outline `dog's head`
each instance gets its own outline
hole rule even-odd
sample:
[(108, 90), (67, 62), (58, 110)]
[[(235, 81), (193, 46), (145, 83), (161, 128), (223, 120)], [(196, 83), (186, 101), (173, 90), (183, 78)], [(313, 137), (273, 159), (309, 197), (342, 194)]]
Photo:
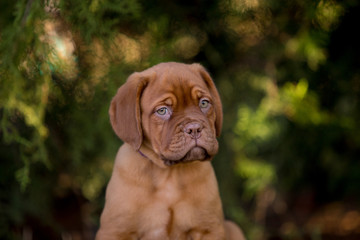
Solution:
[(199, 64), (190, 65), (172, 62), (159, 64), (142, 72), (132, 74), (125, 84), (121, 86), (112, 101), (109, 112), (112, 126), (116, 134), (125, 142), (133, 146), (134, 150), (149, 149), (154, 153), (150, 159), (156, 164), (162, 167), (170, 166), (175, 164), (199, 160), (209, 160), (218, 152), (218, 144), (216, 137), (220, 135), (222, 123), (222, 108), (220, 98), (216, 88), (211, 78), (205, 69)]

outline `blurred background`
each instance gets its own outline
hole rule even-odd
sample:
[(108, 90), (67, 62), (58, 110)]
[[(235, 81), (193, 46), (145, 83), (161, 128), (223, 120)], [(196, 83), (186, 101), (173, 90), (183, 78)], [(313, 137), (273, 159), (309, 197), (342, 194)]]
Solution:
[(219, 184), (225, 215), (240, 224), (249, 240), (302, 239), (319, 240), (342, 239), (360, 239), (360, 105), (360, 55), (358, 27), (360, 20), (360, 3), (356, 0), (173, 0), (22, 0), (12, 1), (0, 0), (0, 239), (60, 239), (64, 240), (93, 239), (104, 203), (105, 188), (111, 174), (114, 157), (121, 143), (110, 127), (108, 115), (109, 104), (117, 89), (133, 71), (141, 71), (157, 63), (166, 61), (195, 62), (203, 64), (210, 72), (219, 90), (224, 105), (224, 123), (220, 143), (220, 152), (213, 161)]

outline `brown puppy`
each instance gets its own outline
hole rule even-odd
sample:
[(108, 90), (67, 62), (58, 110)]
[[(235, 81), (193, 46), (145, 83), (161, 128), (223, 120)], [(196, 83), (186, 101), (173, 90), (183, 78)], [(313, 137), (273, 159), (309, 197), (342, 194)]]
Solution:
[(233, 223), (224, 220), (216, 179), (210, 161), (219, 149), (216, 137), (221, 133), (222, 117), (222, 108), (219, 95), (211, 78), (204, 68), (200, 64), (162, 63), (142, 72), (132, 74), (124, 85), (120, 87), (111, 104), (109, 112), (112, 126), (116, 134), (125, 142), (120, 148), (117, 154), (112, 176), (107, 188), (105, 205), (101, 218), (101, 226), (97, 234), (97, 240), (140, 240), (239, 240), (244, 239), (240, 229)]

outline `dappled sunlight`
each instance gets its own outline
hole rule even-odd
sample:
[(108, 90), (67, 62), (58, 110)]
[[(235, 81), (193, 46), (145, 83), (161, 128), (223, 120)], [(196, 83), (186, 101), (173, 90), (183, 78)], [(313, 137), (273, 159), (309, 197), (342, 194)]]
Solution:
[(139, 64), (142, 58), (142, 53), (145, 52), (150, 52), (147, 48), (149, 47), (143, 44), (142, 44), (134, 39), (130, 38), (130, 37), (120, 33), (116, 37), (114, 43), (114, 50), (113, 48), (115, 54), (119, 54), (127, 64)]
[(330, 115), (326, 112), (320, 109), (318, 98), (314, 92), (308, 92), (308, 83), (305, 79), (301, 79), (296, 85), (288, 83), (280, 90), (279, 100), (285, 115), (291, 120), (305, 125), (308, 124), (313, 124), (315, 125), (327, 123), (330, 119)]
[(74, 80), (78, 75), (78, 71), (76, 57), (74, 52), (75, 48), (72, 35), (69, 30), (62, 29), (61, 25), (58, 21), (54, 20), (47, 20), (43, 22), (44, 30), (44, 34), (39, 39), (49, 46), (49, 52), (47, 58), (47, 62), (49, 66), (51, 72), (58, 74), (68, 81)]
[(273, 165), (260, 160), (248, 159), (243, 154), (237, 162), (236, 171), (241, 177), (245, 179), (245, 182), (244, 198), (249, 200), (265, 189), (267, 187), (272, 185), (276, 179), (276, 173)]
[(290, 58), (299, 58), (299, 60), (305, 60), (310, 68), (314, 71), (318, 69), (319, 65), (324, 63), (327, 57), (327, 53), (325, 49), (318, 44), (315, 39), (308, 35), (310, 33), (300, 33), (300, 35), (296, 37), (291, 39), (286, 43), (285, 50), (285, 54)]
[(200, 49), (200, 44), (196, 38), (194, 36), (190, 35), (180, 36), (174, 43), (174, 46), (173, 46), (175, 53), (185, 59), (189, 59), (195, 56), (199, 53)]
[[(306, 79), (300, 79), (297, 84), (291, 83), (287, 83), (280, 88), (276, 87), (271, 79), (254, 77), (254, 79), (251, 79), (253, 88), (265, 92), (265, 96), (256, 110), (252, 110), (245, 106), (240, 107), (238, 115), (239, 117), (238, 123), (236, 127), (237, 131), (247, 131), (251, 132), (256, 136), (268, 136), (271, 129), (276, 131), (276, 123), (274, 123), (268, 127), (265, 123), (271, 121), (271, 118), (275, 116), (284, 116), (293, 121), (303, 124), (314, 124), (316, 125), (330, 121), (330, 114), (320, 109), (318, 98), (314, 92), (310, 92), (308, 88), (308, 83)], [(238, 135), (243, 136), (243, 133)]]
[(280, 129), (279, 130), (280, 125), (275, 121), (271, 121), (269, 117), (269, 112), (263, 108), (259, 108), (255, 111), (245, 106), (241, 106), (238, 111), (238, 121), (235, 127), (235, 132), (239, 137), (239, 141), (244, 143), (242, 144), (237, 144), (233, 147), (240, 148), (245, 147), (244, 144), (247, 143), (249, 148), (253, 149), (253, 152), (257, 146), (252, 144), (255, 142), (261, 142), (266, 141), (274, 137), (274, 134), (278, 134)]
[(261, 4), (260, 5), (261, 0), (223, 0), (221, 1), (220, 2), (220, 7), (225, 8), (231, 11), (235, 11), (242, 12), (250, 9), (254, 9), (260, 6)]
[(318, 23), (324, 30), (328, 31), (335, 27), (336, 27), (340, 20), (340, 17), (344, 14), (344, 10), (342, 6), (338, 3), (335, 1), (327, 1), (321, 0), (323, 1), (320, 1), (316, 9), (316, 19)]
[(268, 34), (273, 30), (271, 26), (272, 21), (272, 17), (271, 13), (266, 9), (262, 8), (257, 10), (256, 10), (254, 14), (253, 19), (248, 19), (244, 18), (240, 15), (234, 14), (227, 16), (225, 20), (228, 26), (233, 32), (237, 34), (242, 41), (239, 41), (236, 47), (241, 49), (255, 46), (261, 42), (267, 34)]
[(172, 48), (175, 54), (178, 56), (183, 59), (190, 59), (198, 55), (202, 48), (208, 41), (208, 37), (206, 32), (196, 27), (191, 27), (193, 28), (188, 29), (188, 31), (180, 31), (177, 33), (173, 43), (172, 44)]
[(360, 234), (360, 211), (350, 208), (342, 203), (340, 202), (336, 202), (327, 205), (312, 215), (310, 219), (306, 222), (306, 231), (312, 231), (317, 230), (325, 234), (333, 234), (340, 238), (350, 234)]
[(34, 108), (34, 106), (29, 105), (24, 102), (20, 101), (15, 98), (11, 97), (8, 102), (8, 103), (7, 107), (12, 108), (16, 108), (23, 114), (26, 124), (31, 127), (34, 127), (37, 131), (40, 136), (44, 138), (48, 136), (48, 131), (46, 127), (45, 127), (43, 123), (44, 113), (44, 109), (42, 108)]

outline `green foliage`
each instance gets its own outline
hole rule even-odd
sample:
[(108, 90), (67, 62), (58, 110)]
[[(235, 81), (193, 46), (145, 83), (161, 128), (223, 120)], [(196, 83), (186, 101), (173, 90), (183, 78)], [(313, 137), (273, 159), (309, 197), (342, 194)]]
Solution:
[(60, 1), (59, 6), (63, 15), (68, 22), (75, 23), (70, 25), (75, 28), (74, 31), (80, 31), (85, 40), (89, 41), (94, 37), (101, 37), (103, 36), (107, 37), (115, 32), (114, 30), (115, 26), (124, 21), (129, 21), (137, 19), (141, 16), (141, 5), (135, 0), (108, 0), (104, 1), (96, 0), (85, 0), (87, 1), (78, 0), (76, 1)]
[[(29, 176), (30, 162), (41, 161), (48, 164), (44, 142), (45, 138), (49, 135), (47, 129), (44, 123), (45, 110), (47, 103), (50, 81), (51, 78), (47, 63), (42, 63), (48, 51), (48, 46), (40, 40), (43, 30), (35, 27), (40, 20), (41, 21), (44, 15), (40, 1), (33, 1), (29, 2), (19, 1), (13, 7), (9, 3), (6, 10), (15, 9), (13, 16), (11, 16), (12, 22), (7, 19), (1, 18), (3, 23), (0, 42), (1, 66), (0, 72), (1, 78), (0, 101), (0, 105), (2, 109), (1, 130), (4, 142), (8, 144), (15, 142), (19, 145), (21, 158), (25, 165), (16, 171), (16, 177), (21, 183), (23, 190), (30, 181)], [(27, 127), (32, 130), (26, 137), (19, 129)]]
[(248, 159), (243, 155), (242, 158), (238, 160), (238, 164), (236, 168), (237, 173), (243, 178), (246, 179), (244, 183), (245, 188), (244, 191), (244, 198), (248, 200), (252, 198), (257, 193), (262, 191), (270, 185), (275, 183), (276, 178), (274, 166), (268, 163), (261, 161), (257, 161), (253, 159), (252, 160)]

